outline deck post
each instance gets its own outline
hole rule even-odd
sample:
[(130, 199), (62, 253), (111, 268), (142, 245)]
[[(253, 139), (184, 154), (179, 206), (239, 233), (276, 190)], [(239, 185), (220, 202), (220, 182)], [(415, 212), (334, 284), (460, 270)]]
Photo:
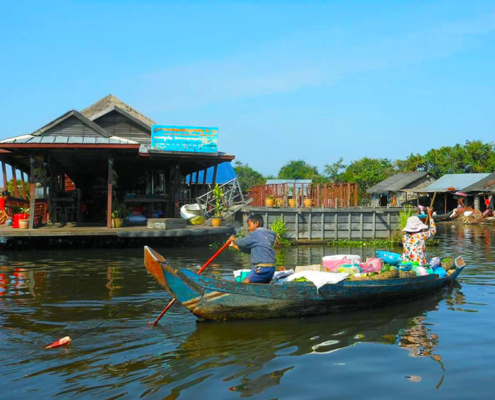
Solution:
[(46, 200), (48, 196), (47, 185), (47, 163), (45, 162), (43, 162), (43, 198)]
[(214, 188), (216, 184), (217, 172), (218, 168), (218, 164), (215, 164), (213, 174), (212, 183), (212, 187)]
[(350, 213), (348, 213), (348, 239), (351, 240), (352, 236), (352, 214)]
[(27, 199), (26, 186), (25, 178), (24, 177), (24, 173), (25, 172), (21, 171), (21, 175), (22, 189), (22, 197), (23, 199)]
[(299, 240), (299, 213), (296, 209), (295, 217), (295, 221), (296, 235), (296, 240)]
[(387, 222), (389, 230), (389, 238), (391, 238), (392, 234), (391, 218), (391, 214), (389, 213), (387, 213)]
[[(30, 202), (29, 223), (29, 229), (34, 229), (35, 206), (35, 160), (32, 156), (30, 159), (30, 175), (29, 179), (30, 197)], [(25, 185), (24, 183), (24, 187), (25, 189)]]
[(312, 214), (311, 210), (309, 210), (308, 221), (308, 239), (311, 240), (312, 238)]
[[(200, 170), (196, 171), (196, 177), (194, 191), (194, 198), (197, 197), (198, 197), (199, 189), (199, 171)], [(191, 177), (192, 179), (192, 176)]]
[(362, 211), (360, 214), (360, 240), (363, 240), (364, 239), (363, 226), (363, 220), (364, 216)]
[(17, 183), (16, 169), (14, 165), (11, 166), (12, 170), (12, 176), (14, 187), (14, 196), (15, 198), (19, 198), (19, 193)]
[(372, 238), (375, 239), (376, 239), (376, 212), (374, 209), (372, 219)]
[(203, 193), (201, 194), (205, 194), (206, 192), (207, 173), (207, 168), (205, 168), (203, 172), (204, 172), (202, 186)]
[(8, 183), (6, 169), (6, 165), (4, 161), (2, 161), (2, 170), (3, 174), (4, 188), (5, 191), (8, 191)]
[(337, 240), (338, 238), (338, 213), (336, 212), (334, 216), (334, 239)]
[(321, 240), (324, 240), (324, 235), (325, 237), (324, 233), (325, 229), (324, 231), (325, 214), (323, 211), (321, 214)]
[(113, 166), (114, 160), (110, 158), (108, 160), (108, 183), (107, 204), (107, 229), (111, 229), (112, 228), (111, 224), (111, 220), (112, 206), (113, 184)]

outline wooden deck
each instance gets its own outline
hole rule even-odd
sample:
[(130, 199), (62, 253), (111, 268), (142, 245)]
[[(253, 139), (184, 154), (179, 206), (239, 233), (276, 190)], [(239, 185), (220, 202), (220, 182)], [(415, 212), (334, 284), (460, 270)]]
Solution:
[(174, 229), (162, 230), (150, 229), (145, 226), (136, 226), (108, 229), (100, 225), (94, 225), (69, 223), (64, 225), (59, 224), (47, 225), (34, 229), (13, 229), (12, 227), (0, 226), (0, 240), (5, 240), (10, 238), (43, 237), (96, 237), (103, 236), (107, 237), (132, 238), (141, 238), (152, 237), (156, 238), (165, 237), (177, 237), (204, 236), (224, 234), (229, 234), (234, 232), (234, 228), (227, 226), (218, 227), (204, 226), (190, 226), (180, 229)]

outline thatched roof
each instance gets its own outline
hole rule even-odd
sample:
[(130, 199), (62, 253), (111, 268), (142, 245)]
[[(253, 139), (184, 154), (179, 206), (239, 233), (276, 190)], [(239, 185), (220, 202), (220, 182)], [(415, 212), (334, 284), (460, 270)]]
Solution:
[(81, 111), (84, 116), (91, 120), (93, 120), (96, 115), (100, 115), (106, 110), (112, 111), (113, 107), (117, 107), (123, 110), (135, 118), (141, 121), (146, 125), (150, 127), (154, 124), (156, 124), (156, 122), (131, 107), (116, 97), (111, 94), (99, 100), (93, 104), (86, 108)]

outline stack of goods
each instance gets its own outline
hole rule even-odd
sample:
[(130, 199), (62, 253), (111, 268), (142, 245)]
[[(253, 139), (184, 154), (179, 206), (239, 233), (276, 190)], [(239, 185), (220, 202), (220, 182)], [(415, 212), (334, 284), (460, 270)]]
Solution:
[[(368, 259), (364, 264), (348, 266), (344, 264), (338, 268), (338, 272), (349, 272), (349, 280), (377, 280), (401, 278), (413, 278), (417, 276), (422, 276), (434, 274), (442, 278), (455, 272), (456, 268), (454, 261), (450, 258), (446, 258), (442, 259), (435, 257), (429, 260), (429, 264), (422, 266), (415, 262), (402, 262), (400, 254), (377, 251), (377, 258)], [(376, 260), (383, 262), (378, 270)]]

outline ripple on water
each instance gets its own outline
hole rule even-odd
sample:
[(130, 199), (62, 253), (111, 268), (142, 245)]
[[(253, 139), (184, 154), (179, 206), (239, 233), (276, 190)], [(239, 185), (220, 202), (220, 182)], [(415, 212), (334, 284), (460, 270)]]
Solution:
[[(391, 394), (401, 393), (401, 398), (469, 398), (474, 394), (466, 389), (466, 376), (470, 377), (469, 387), (475, 387), (478, 398), (491, 396), (492, 379), (486, 371), (492, 371), (495, 350), (490, 334), (495, 330), (494, 312), (495, 254), (492, 248), (491, 233), (480, 227), (466, 230), (440, 227), (441, 246), (431, 251), (433, 255), (462, 254), (468, 265), (458, 284), (444, 292), (415, 301), (379, 309), (309, 318), (219, 323), (197, 323), (194, 317), (180, 305), (174, 305), (155, 329), (148, 325), (170, 300), (170, 296), (161, 289), (142, 266), (142, 249), (51, 251), (2, 255), (0, 287), (0, 373), (6, 385), (6, 396), (32, 393), (41, 398), (59, 397), (128, 398), (178, 398), (234, 398), (250, 396), (254, 398), (314, 398), (315, 392), (334, 397), (358, 398), (365, 390), (369, 398), (390, 398)], [(286, 266), (317, 263), (324, 255), (339, 253), (374, 254), (372, 249), (300, 247), (287, 249), (282, 258)], [(159, 249), (171, 264), (196, 269), (215, 252), (211, 248), (183, 249)], [(249, 267), (249, 257), (228, 250), (206, 271), (210, 275), (232, 279), (232, 270)], [(68, 334), (75, 339), (70, 346), (45, 351), (42, 346)], [(104, 325), (89, 331), (103, 321)]]

